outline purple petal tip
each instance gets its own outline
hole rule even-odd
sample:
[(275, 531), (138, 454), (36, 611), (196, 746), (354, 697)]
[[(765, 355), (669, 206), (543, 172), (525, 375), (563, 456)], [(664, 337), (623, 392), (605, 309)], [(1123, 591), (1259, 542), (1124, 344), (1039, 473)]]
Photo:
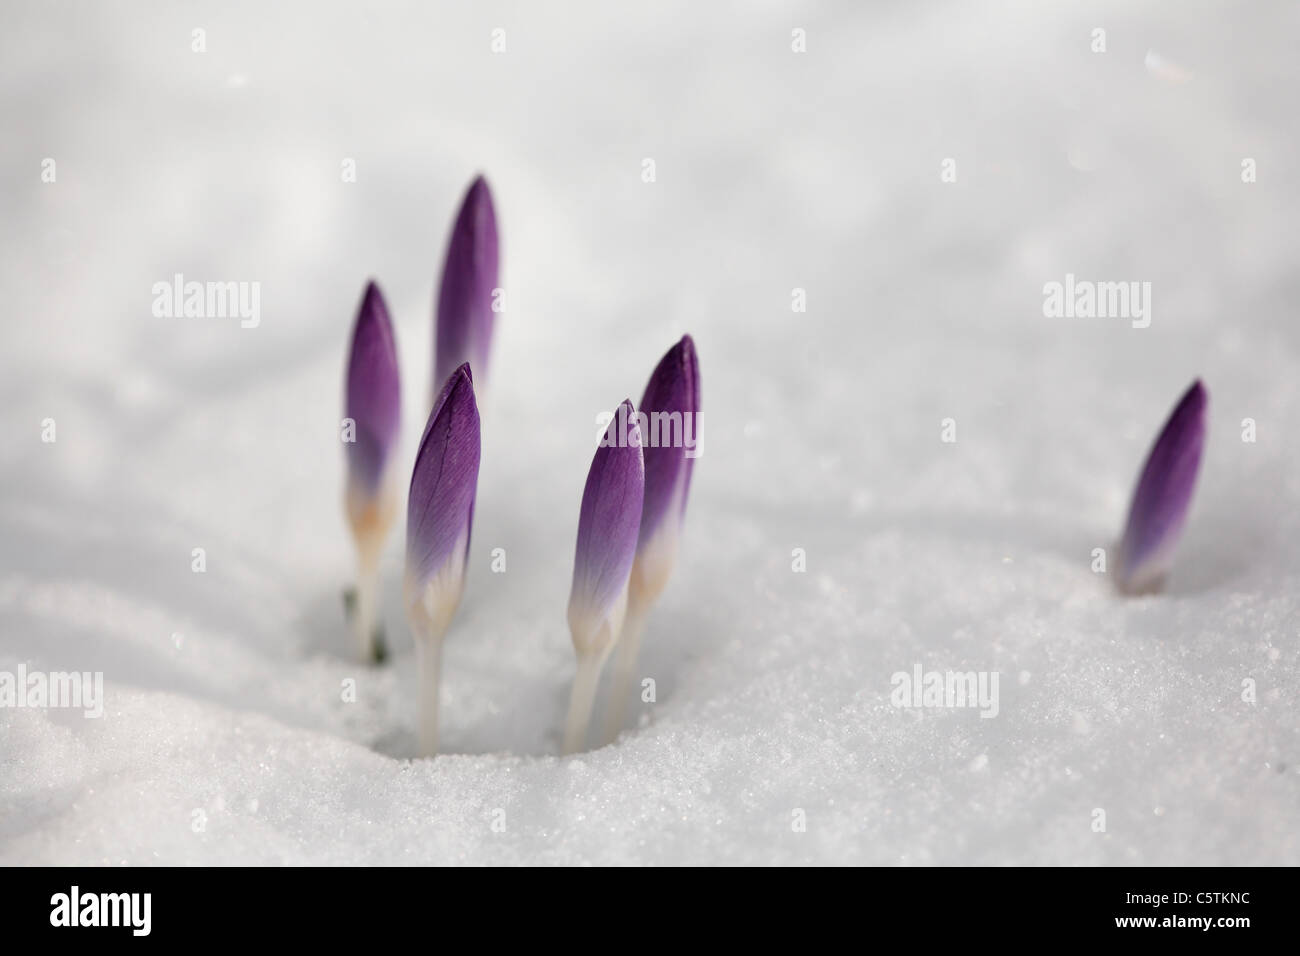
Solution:
[(347, 373), (345, 407), (345, 416), (354, 422), (354, 441), (345, 444), (349, 471), (367, 495), (373, 495), (381, 484), (400, 426), (400, 383), (395, 341), (388, 310), (378, 285), (372, 280), (367, 284), (355, 321)]
[(1198, 378), (1182, 396), (1165, 424), (1147, 457), (1134, 493), (1121, 545), (1118, 584), (1125, 593), (1147, 593), (1160, 588), (1169, 569), (1189, 511), (1202, 457), (1206, 432), (1208, 393)]
[(494, 205), (490, 187), (485, 177), (479, 174), (472, 182), (465, 193), (450, 235), (439, 289), (436, 313), (435, 381), (440, 382), (462, 363), (471, 361), (481, 374), (486, 370), (495, 319), (493, 308), (494, 291), (499, 285), (499, 245)]
[(641, 412), (646, 421), (645, 450), (645, 501), (640, 530), (641, 543), (645, 546), (668, 516), (678, 523), (683, 519), (695, 457), (699, 450), (700, 379), (698, 361), (693, 339), (685, 334), (663, 357), (652, 373), (641, 401)]
[(626, 587), (634, 558), (643, 505), (645, 474), (640, 430), (631, 401), (626, 399), (620, 406), (593, 458), (586, 481), (580, 511), (569, 616), (571, 624), (579, 617), (585, 630), (607, 619), (613, 612)]
[(408, 573), (413, 584), (420, 588), (450, 560), (463, 561), (468, 547), (480, 460), (480, 421), (468, 363), (457, 368), (446, 381), (430, 415), (417, 454), (412, 476), (408, 501), (407, 546)]

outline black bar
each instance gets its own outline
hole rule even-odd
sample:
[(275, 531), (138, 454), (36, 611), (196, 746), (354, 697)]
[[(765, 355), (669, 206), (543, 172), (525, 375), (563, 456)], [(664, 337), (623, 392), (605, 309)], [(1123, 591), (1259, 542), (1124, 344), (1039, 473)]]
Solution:
[[(603, 875), (580, 871), (544, 876), (524, 871), (377, 869), (158, 869), (12, 868), (1, 871), (0, 920), (7, 943), (24, 939), (54, 943), (74, 933), (78, 942), (197, 941), (208, 944), (286, 941), (297, 946), (363, 944), (387, 934), (413, 932), (432, 950), (467, 932), (488, 932), (483, 941), (497, 940), (506, 926), (535, 937), (535, 945), (559, 945), (574, 931), (591, 943), (590, 927), (606, 923), (614, 938), (643, 936), (658, 949), (672, 945), (671, 927), (701, 921), (727, 924), (729, 932), (766, 932), (766, 927), (852, 933), (864, 942), (910, 933), (937, 945), (944, 940), (1129, 940), (1137, 944), (1180, 947), (1205, 942), (1217, 947), (1296, 939), (1292, 897), (1293, 871), (1281, 869), (889, 869), (791, 873), (787, 871)], [(118, 926), (64, 926), (75, 886), (82, 916), (118, 914)], [(148, 894), (148, 921), (145, 935), (144, 894)], [(129, 900), (117, 894), (142, 894)]]

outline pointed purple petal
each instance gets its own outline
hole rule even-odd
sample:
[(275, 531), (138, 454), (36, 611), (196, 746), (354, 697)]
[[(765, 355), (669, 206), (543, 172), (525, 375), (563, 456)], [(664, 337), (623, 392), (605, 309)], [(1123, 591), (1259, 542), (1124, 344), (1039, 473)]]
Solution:
[(1180, 399), (1147, 457), (1133, 498), (1120, 550), (1119, 585), (1125, 592), (1142, 593), (1159, 588), (1172, 561), (1174, 551), (1187, 517), (1200, 465), (1205, 437), (1208, 394), (1198, 379)]
[(684, 516), (696, 449), (691, 447), (699, 438), (700, 384), (698, 363), (693, 340), (687, 334), (666, 353), (652, 373), (639, 407), (647, 422), (647, 430), (644, 436), (645, 484), (645, 501), (639, 535), (641, 546), (649, 542), (665, 519), (680, 523)]
[(590, 620), (601, 620), (609, 614), (626, 588), (634, 557), (643, 503), (645, 475), (639, 426), (630, 400), (625, 400), (611, 422), (590, 467), (581, 504), (570, 605), (571, 621), (576, 609)]
[(462, 203), (450, 237), (440, 285), (436, 316), (435, 382), (441, 382), (463, 363), (469, 362), (477, 372), (480, 382), (485, 381), (495, 316), (492, 309), (493, 290), (498, 287), (499, 257), (497, 227), (492, 197), (487, 181), (479, 175), (470, 186)]
[(423, 587), (449, 560), (463, 561), (468, 545), (480, 458), (480, 423), (469, 366), (465, 364), (454, 371), (445, 384), (433, 408), (418, 450), (412, 476), (408, 500), (407, 543), (407, 564), (409, 580), (417, 588)]
[(367, 286), (356, 317), (346, 380), (345, 416), (355, 421), (355, 441), (345, 444), (349, 472), (367, 496), (373, 496), (377, 491), (394, 448), (400, 425), (400, 386), (395, 341), (387, 308), (377, 284), (372, 281)]

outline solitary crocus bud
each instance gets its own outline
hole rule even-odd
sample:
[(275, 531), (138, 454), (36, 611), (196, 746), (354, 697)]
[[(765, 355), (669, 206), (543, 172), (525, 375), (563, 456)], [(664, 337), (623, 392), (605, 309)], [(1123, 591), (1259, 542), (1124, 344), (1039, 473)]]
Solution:
[(1171, 564), (1175, 548), (1186, 520), (1200, 465), (1206, 430), (1207, 392), (1198, 379), (1180, 399), (1148, 455), (1135, 490), (1120, 548), (1118, 583), (1122, 591), (1132, 594), (1148, 593), (1160, 589)]
[(471, 184), (462, 203), (450, 236), (442, 275), (436, 311), (435, 388), (458, 367), (468, 361), (475, 370), (481, 386), (485, 381), (494, 323), (494, 292), (498, 287), (498, 236), (491, 192), (485, 177), (479, 176)]
[(359, 573), (354, 622), (363, 661), (374, 658), (373, 620), (379, 561), (383, 544), (396, 513), (395, 448), (400, 422), (400, 398), (399, 375), (394, 337), (387, 309), (378, 286), (373, 281), (368, 284), (356, 318), (346, 380), (345, 417), (343, 433), (348, 471), (345, 504), (358, 552)]
[(450, 375), (432, 410), (417, 453), (409, 490), (405, 594), (408, 614), (414, 634), (420, 697), (420, 751), (428, 757), (437, 752), (439, 672), (443, 637), (461, 598), (480, 460), (480, 424), (469, 365), (464, 363)]
[(600, 671), (621, 630), (628, 600), (628, 582), (634, 558), (644, 499), (645, 473), (640, 430), (631, 401), (625, 400), (609, 424), (589, 470), (580, 510), (573, 580), (567, 617), (578, 660), (565, 735), (565, 753), (573, 753), (583, 746)]
[(625, 707), (643, 631), (650, 608), (666, 586), (674, 566), (680, 529), (684, 516), (694, 461), (700, 452), (700, 385), (698, 363), (693, 340), (687, 334), (665, 354), (651, 375), (639, 408), (647, 426), (643, 436), (645, 467), (645, 501), (640, 524), (636, 556), (631, 575), (626, 623), (618, 644), (608, 715), (607, 740), (614, 740), (622, 726)]

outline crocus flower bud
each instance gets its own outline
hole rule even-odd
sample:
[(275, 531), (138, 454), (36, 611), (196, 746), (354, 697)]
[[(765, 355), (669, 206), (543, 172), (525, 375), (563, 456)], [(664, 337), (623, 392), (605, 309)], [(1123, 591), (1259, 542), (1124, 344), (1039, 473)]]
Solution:
[(437, 300), (435, 350), (435, 389), (458, 367), (467, 362), (474, 368), (481, 384), (485, 382), (494, 323), (494, 290), (498, 288), (499, 251), (496, 221), (491, 192), (485, 177), (479, 176), (471, 184), (464, 198), (450, 236)]
[(640, 524), (636, 556), (631, 575), (627, 616), (618, 644), (607, 717), (606, 739), (612, 742), (621, 730), (640, 644), (649, 610), (665, 587), (673, 569), (695, 458), (701, 453), (699, 368), (694, 343), (687, 334), (665, 354), (651, 375), (639, 408), (644, 425), (645, 501)]
[(1130, 594), (1149, 593), (1161, 589), (1188, 514), (1200, 466), (1205, 438), (1208, 394), (1198, 379), (1188, 389), (1174, 409), (1147, 457), (1134, 494), (1120, 548), (1118, 583), (1121, 590)]
[(645, 479), (640, 428), (630, 401), (624, 401), (607, 429), (590, 467), (581, 504), (568, 618), (578, 662), (565, 737), (565, 752), (572, 753), (583, 745), (600, 670), (620, 633), (628, 599), (628, 585), (642, 513)]
[(639, 530), (636, 557), (632, 573), (630, 601), (647, 606), (659, 596), (666, 584), (674, 564), (679, 533), (684, 516), (695, 457), (700, 453), (700, 384), (698, 363), (693, 340), (687, 334), (665, 354), (651, 375), (639, 408), (646, 423), (645, 446), (645, 501)]
[(394, 461), (400, 421), (400, 387), (395, 342), (388, 311), (378, 286), (372, 281), (367, 286), (356, 317), (346, 377), (344, 437), (347, 466), (346, 509), (358, 550), (359, 576), (354, 621), (363, 660), (370, 660), (374, 655), (373, 629), (374, 603), (379, 561), (385, 539), (396, 513), (397, 501)]
[(414, 636), (421, 694), (420, 742), (423, 755), (432, 755), (437, 750), (437, 704), (442, 640), (462, 594), (480, 460), (480, 424), (469, 365), (463, 363), (447, 380), (432, 410), (417, 453), (408, 496), (407, 544), (405, 597)]

